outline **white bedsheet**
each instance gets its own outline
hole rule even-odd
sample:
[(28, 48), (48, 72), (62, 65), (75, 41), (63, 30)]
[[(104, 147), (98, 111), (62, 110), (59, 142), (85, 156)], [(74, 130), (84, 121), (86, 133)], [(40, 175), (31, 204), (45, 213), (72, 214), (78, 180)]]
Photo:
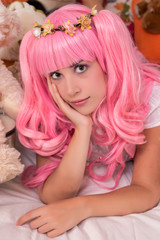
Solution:
[[(160, 204), (148, 212), (137, 214), (132, 214), (121, 217), (95, 217), (85, 220), (71, 230), (56, 238), (56, 240), (160, 240)], [(20, 176), (13, 180), (0, 185), (0, 240), (48, 240), (49, 238), (45, 235), (40, 234), (35, 230), (31, 230), (28, 224), (21, 226), (16, 226), (16, 222), (18, 218), (28, 211), (43, 205), (40, 201), (38, 196), (36, 190), (25, 188), (21, 183)], [(98, 186), (86, 176), (81, 188), (80, 193), (82, 195), (96, 193), (101, 193), (106, 191)], [(29, 150), (20, 145), (18, 146), (22, 154), (22, 161), (27, 165), (28, 165), (35, 161), (35, 155)], [(132, 163), (129, 162), (120, 181), (118, 188), (129, 184), (132, 173)]]

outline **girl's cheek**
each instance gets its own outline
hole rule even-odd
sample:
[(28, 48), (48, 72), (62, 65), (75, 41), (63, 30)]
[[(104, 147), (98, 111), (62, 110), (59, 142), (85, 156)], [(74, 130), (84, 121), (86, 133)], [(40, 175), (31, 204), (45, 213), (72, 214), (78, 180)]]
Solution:
[(59, 84), (55, 84), (59, 93), (62, 98), (64, 97), (65, 91), (63, 87), (64, 86), (62, 86)]

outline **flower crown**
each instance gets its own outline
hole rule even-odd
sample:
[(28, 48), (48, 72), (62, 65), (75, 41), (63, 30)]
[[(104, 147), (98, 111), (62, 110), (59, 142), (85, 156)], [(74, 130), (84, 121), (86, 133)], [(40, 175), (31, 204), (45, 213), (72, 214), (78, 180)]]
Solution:
[(75, 30), (78, 28), (81, 28), (82, 32), (85, 29), (91, 29), (91, 17), (92, 17), (97, 14), (96, 5), (91, 9), (91, 11), (92, 12), (85, 16), (82, 13), (80, 18), (77, 18), (78, 22), (77, 24), (71, 24), (69, 20), (62, 25), (60, 25), (56, 28), (54, 28), (54, 24), (51, 24), (49, 19), (47, 19), (47, 23), (42, 25), (41, 25), (37, 22), (36, 21), (33, 25), (33, 35), (38, 39), (43, 36), (45, 37), (48, 34), (53, 34), (57, 31), (61, 31), (66, 33), (72, 36), (75, 34)]

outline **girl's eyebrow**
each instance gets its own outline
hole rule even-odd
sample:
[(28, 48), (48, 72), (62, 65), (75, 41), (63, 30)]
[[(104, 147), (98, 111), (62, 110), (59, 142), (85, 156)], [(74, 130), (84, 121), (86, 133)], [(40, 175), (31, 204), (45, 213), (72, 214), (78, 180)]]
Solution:
[(70, 68), (74, 67), (83, 61), (85, 61), (81, 59), (81, 60), (76, 63), (74, 63), (68, 67)]
[[(85, 60), (80, 59), (82, 60), (80, 60), (76, 63), (73, 63), (73, 64), (69, 66), (69, 68), (73, 68), (74, 67), (80, 63), (84, 61)], [(59, 69), (56, 70), (56, 71), (53, 72), (59, 72), (61, 70)]]

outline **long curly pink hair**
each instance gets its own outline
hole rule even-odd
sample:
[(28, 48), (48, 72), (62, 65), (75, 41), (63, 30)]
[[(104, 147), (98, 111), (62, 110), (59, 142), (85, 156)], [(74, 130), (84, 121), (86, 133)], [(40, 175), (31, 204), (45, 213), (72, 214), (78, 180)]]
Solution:
[[(106, 97), (93, 114), (94, 127), (92, 137), (95, 143), (101, 146), (108, 145), (108, 150), (106, 154), (90, 162), (87, 168), (89, 173), (93, 179), (100, 181), (105, 181), (110, 178), (118, 167), (118, 173), (116, 179), (114, 188), (117, 184), (125, 165), (124, 155), (127, 153), (131, 159), (134, 155), (135, 144), (143, 144), (145, 140), (141, 132), (143, 131), (147, 113), (149, 109), (148, 104), (149, 99), (152, 89), (153, 81), (158, 81), (158, 70), (145, 61), (134, 45), (129, 33), (121, 19), (113, 13), (106, 10), (101, 10), (97, 15), (92, 18), (92, 30), (87, 29), (83, 31), (77, 28), (76, 33), (73, 37), (62, 32), (57, 32), (37, 40), (33, 35), (31, 31), (26, 34), (21, 44), (20, 55), (21, 68), (25, 90), (25, 95), (21, 110), (17, 119), (17, 127), (19, 134), (19, 138), (22, 144), (43, 156), (47, 156), (53, 161), (46, 164), (38, 169), (30, 168), (25, 172), (23, 180), (28, 187), (36, 187), (44, 182), (46, 179), (59, 164), (72, 137), (74, 130), (74, 126), (57, 107), (52, 98), (47, 87), (46, 76), (48, 72), (67, 67), (80, 60), (91, 61), (97, 59), (103, 70), (107, 75)], [(56, 28), (68, 20), (73, 24), (77, 23), (77, 19), (82, 14), (86, 15), (91, 12), (86, 6), (78, 5), (68, 5), (59, 9), (48, 16), (49, 20)], [(94, 171), (94, 167), (98, 164), (102, 164), (107, 166), (105, 176), (99, 176)], [(33, 171), (33, 175), (28, 178), (28, 172)], [(92, 142), (90, 149), (92, 151)]]

